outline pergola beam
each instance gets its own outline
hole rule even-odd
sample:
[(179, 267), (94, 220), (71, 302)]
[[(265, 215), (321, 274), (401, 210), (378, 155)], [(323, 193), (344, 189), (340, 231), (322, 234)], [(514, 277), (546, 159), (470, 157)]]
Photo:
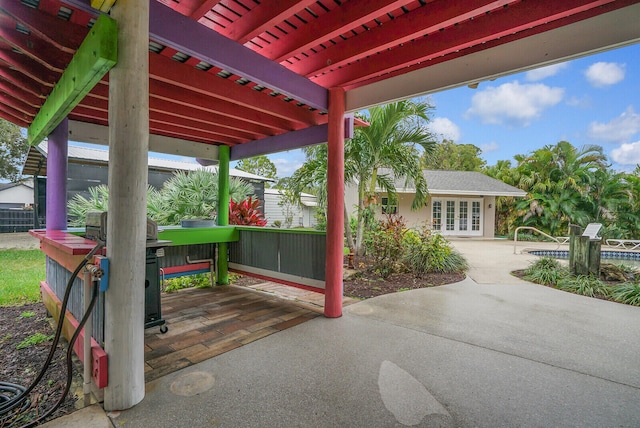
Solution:
[(28, 129), (28, 136), (30, 144), (34, 145), (39, 143), (52, 131), (115, 64), (117, 60), (117, 23), (106, 15), (101, 15), (79, 48), (59, 81), (43, 105), (40, 111)]
[(271, 89), (288, 95), (299, 101), (319, 110), (327, 110), (327, 90), (279, 64), (275, 63), (267, 58), (175, 11), (159, 2), (153, 1), (150, 6), (150, 38), (192, 56)]
[(586, 4), (581, 0), (566, 0), (559, 2), (548, 0), (535, 9), (514, 6), (501, 9), (490, 14), (490, 19), (469, 20), (455, 27), (418, 39), (411, 43), (382, 52), (375, 56), (375, 60), (356, 62), (348, 66), (340, 73), (328, 73), (318, 77), (315, 81), (322, 85), (333, 86), (345, 86), (372, 78), (430, 60), (435, 59), (495, 40), (512, 35), (539, 26), (610, 3), (612, 0), (596, 0)]

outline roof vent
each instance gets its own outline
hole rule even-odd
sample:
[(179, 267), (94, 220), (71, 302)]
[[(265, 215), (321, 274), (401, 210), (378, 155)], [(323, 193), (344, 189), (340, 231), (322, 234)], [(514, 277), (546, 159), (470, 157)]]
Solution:
[(21, 3), (27, 6), (37, 9), (39, 6), (40, 0), (22, 0)]
[(166, 47), (162, 45), (153, 41), (149, 41), (149, 51), (156, 53), (159, 53)]
[(207, 71), (213, 67), (214, 66), (204, 61), (202, 61), (194, 67), (204, 71)]
[(173, 60), (183, 63), (187, 61), (190, 57), (191, 58), (190, 56), (182, 52), (176, 52), (172, 57)]
[(30, 35), (30, 30), (19, 22), (17, 22), (16, 25), (16, 30), (21, 33), (23, 34)]
[(73, 13), (73, 10), (63, 6), (61, 6), (58, 12), (58, 17), (67, 21), (69, 21), (70, 18)]

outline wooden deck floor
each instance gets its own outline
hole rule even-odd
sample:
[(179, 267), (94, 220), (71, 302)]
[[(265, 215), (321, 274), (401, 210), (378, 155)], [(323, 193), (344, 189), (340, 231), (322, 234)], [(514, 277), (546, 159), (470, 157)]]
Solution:
[(219, 286), (206, 289), (187, 289), (162, 296), (162, 315), (168, 327), (167, 334), (161, 334), (158, 326), (145, 330), (145, 378), (147, 382), (183, 368), (213, 357), (269, 335), (307, 321), (320, 315), (320, 311), (304, 307), (294, 301), (236, 286)]

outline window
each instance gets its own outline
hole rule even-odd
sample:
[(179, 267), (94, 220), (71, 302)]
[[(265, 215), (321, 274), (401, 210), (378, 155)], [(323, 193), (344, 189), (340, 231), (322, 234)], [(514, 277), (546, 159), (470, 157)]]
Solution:
[(385, 214), (397, 214), (397, 201), (394, 201), (387, 197), (382, 197), (381, 200), (381, 205), (382, 213)]
[(440, 201), (434, 201), (433, 203), (432, 216), (433, 230), (437, 231), (441, 230), (442, 224), (442, 202)]
[(479, 231), (480, 229), (480, 202), (478, 201), (473, 201), (472, 204), (472, 230), (475, 231)]

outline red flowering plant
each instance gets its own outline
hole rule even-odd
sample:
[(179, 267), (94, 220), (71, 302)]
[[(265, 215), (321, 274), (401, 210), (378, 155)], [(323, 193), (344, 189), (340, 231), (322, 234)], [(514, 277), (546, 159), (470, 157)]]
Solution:
[(251, 196), (247, 199), (239, 202), (230, 201), (229, 218), (229, 224), (232, 225), (257, 226), (266, 226), (267, 222), (259, 208), (260, 202), (259, 200), (253, 200)]

